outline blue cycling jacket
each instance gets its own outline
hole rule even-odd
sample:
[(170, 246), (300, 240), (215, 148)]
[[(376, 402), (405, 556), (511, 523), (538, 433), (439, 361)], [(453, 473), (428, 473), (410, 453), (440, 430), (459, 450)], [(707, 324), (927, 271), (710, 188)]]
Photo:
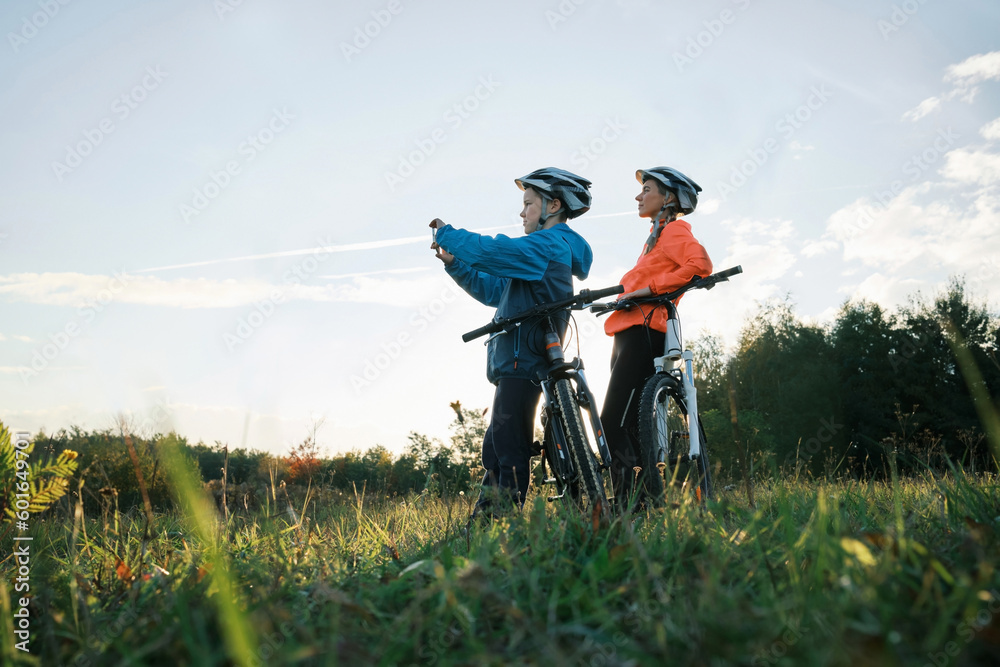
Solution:
[[(516, 315), (536, 305), (568, 297), (574, 293), (573, 276), (583, 279), (587, 278), (593, 259), (592, 250), (583, 237), (563, 222), (552, 227), (515, 238), (500, 235), (489, 237), (446, 225), (438, 228), (436, 238), (438, 244), (456, 258), (445, 270), (469, 294), (484, 304), (497, 307), (495, 318)], [(500, 378), (525, 378), (534, 380), (545, 375), (548, 365), (544, 350), (543, 333), (540, 327), (528, 322), (509, 334), (498, 336), (488, 343), (487, 376), (490, 382), (496, 384)], [(559, 326), (561, 336), (565, 327), (564, 323)]]

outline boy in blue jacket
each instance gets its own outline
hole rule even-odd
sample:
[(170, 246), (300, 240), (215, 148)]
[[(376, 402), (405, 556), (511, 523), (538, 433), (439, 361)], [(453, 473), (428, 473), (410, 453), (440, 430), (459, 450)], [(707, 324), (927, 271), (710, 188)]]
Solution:
[[(590, 210), (590, 181), (558, 168), (543, 168), (514, 181), (524, 193), (521, 215), (526, 236), (513, 238), (502, 235), (491, 237), (455, 228), (436, 219), (429, 225), (437, 230), (434, 247), (448, 274), (467, 292), (481, 303), (498, 308), (495, 317), (511, 317), (542, 303), (569, 297), (574, 293), (572, 277), (587, 278), (593, 257), (589, 244), (565, 222)], [(482, 460), (485, 471), (473, 518), (491, 519), (510, 508), (523, 506), (529, 482), (529, 462), (535, 416), (541, 392), (538, 380), (548, 371), (541, 331), (536, 327), (518, 327), (514, 332), (494, 337), (487, 345), (487, 379), (496, 386), (490, 425), (484, 437)]]

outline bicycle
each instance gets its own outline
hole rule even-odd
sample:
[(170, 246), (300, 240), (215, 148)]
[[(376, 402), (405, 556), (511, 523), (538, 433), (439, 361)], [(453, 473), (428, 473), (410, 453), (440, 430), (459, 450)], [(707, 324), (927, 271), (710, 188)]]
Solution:
[[(572, 310), (582, 310), (595, 301), (625, 291), (621, 284), (613, 287), (599, 290), (585, 289), (570, 297), (546, 304), (541, 304), (515, 316), (497, 319), (487, 325), (462, 335), (463, 342), (467, 342), (488, 334), (493, 334), (485, 343), (497, 336), (509, 334), (521, 327), (542, 327), (545, 352), (549, 365), (544, 377), (539, 377), (543, 400), (542, 417), (544, 432), (541, 450), (543, 483), (556, 485), (557, 495), (547, 497), (550, 502), (569, 497), (581, 509), (603, 517), (608, 517), (608, 504), (602, 473), (610, 469), (611, 455), (599, 418), (599, 409), (587, 382), (582, 361), (579, 357), (579, 343), (576, 357), (567, 362), (562, 347), (562, 336), (556, 321), (561, 312), (570, 315)], [(600, 459), (596, 457), (581, 415), (581, 408), (587, 412)], [(553, 477), (545, 478), (546, 463)]]
[[(686, 292), (696, 289), (710, 289), (720, 282), (728, 282), (729, 277), (742, 273), (741, 265), (702, 278), (697, 276), (685, 285), (669, 293), (655, 296), (621, 300), (592, 306), (591, 311), (599, 315), (634, 307), (653, 306), (646, 317), (648, 321), (657, 306), (667, 307), (667, 327), (663, 355), (654, 359), (654, 372), (644, 383), (639, 402), (639, 442), (643, 484), (648, 498), (657, 502), (664, 497), (665, 473), (670, 473), (670, 485), (693, 486), (699, 503), (711, 499), (713, 493), (706, 439), (697, 408), (697, 389), (694, 383), (693, 352), (683, 346), (679, 316), (674, 301)], [(682, 464), (686, 470), (681, 474)]]

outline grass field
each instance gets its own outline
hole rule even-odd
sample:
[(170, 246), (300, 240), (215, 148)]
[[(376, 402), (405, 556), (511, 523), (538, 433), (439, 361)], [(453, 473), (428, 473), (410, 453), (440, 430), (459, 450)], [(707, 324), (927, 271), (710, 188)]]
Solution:
[(270, 507), (256, 515), (234, 514), (227, 521), (196, 503), (187, 503), (188, 521), (180, 513), (154, 516), (144, 541), (145, 515), (141, 510), (80, 518), (52, 516), (33, 525), (31, 654), (13, 650), (11, 605), (15, 565), (4, 561), (4, 661), (52, 665), (170, 664), (495, 665), (977, 665), (1000, 664), (1000, 478), (956, 476), (884, 483), (778, 482), (755, 488), (756, 509), (735, 489), (703, 509), (679, 496), (664, 509), (602, 526), (536, 497), (523, 514), (464, 537), (461, 530), (469, 510), (468, 497), (380, 499), (358, 495), (351, 505), (312, 503), (292, 514)]

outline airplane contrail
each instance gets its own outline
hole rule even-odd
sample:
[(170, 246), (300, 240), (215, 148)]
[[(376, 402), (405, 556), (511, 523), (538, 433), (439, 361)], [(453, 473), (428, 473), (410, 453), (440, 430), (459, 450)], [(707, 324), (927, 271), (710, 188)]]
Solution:
[[(142, 273), (198, 267), (217, 264), (295, 256), (324, 252), (347, 252), (361, 250), (370, 250), (430, 241), (428, 235), (422, 235), (393, 239), (324, 246), (316, 246), (311, 248), (282, 251), (237, 257), (217, 259), (155, 267), (134, 271), (134, 273)], [(504, 225), (470, 230), (479, 233), (515, 228), (515, 224)], [(590, 216), (586, 219), (613, 217), (624, 215), (635, 215), (634, 211), (620, 213), (604, 214)]]

